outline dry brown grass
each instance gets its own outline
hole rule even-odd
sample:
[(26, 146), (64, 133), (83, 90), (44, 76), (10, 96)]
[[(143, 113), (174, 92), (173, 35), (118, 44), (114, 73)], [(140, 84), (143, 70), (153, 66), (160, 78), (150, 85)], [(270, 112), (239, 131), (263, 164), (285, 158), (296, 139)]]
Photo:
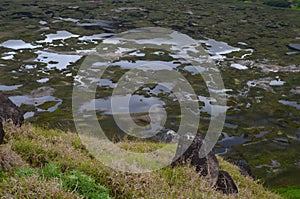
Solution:
[(18, 154), (13, 151), (9, 145), (0, 145), (0, 172), (9, 172), (13, 170), (14, 168), (23, 166), (27, 165)]
[(76, 199), (83, 198), (73, 193), (69, 192), (68, 192), (62, 189), (61, 185), (57, 182), (53, 181), (41, 181), (37, 175), (33, 175), (33, 176), (21, 178), (15, 178), (11, 177), (7, 180), (6, 185), (6, 189), (2, 190), (2, 197), (0, 197), (4, 199), (21, 198), (40, 198), (44, 199), (57, 198), (61, 198)]

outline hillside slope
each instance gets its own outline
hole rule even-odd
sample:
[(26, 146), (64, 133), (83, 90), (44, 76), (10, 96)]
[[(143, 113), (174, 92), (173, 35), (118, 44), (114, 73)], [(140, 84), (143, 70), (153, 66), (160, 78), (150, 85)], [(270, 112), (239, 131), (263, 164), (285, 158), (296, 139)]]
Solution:
[[(265, 189), (263, 186), (249, 178), (241, 176), (236, 167), (225, 161), (219, 158), (220, 164), (220, 168), (229, 172), (235, 181), (239, 189), (239, 194), (235, 195), (224, 195), (210, 187), (203, 178), (199, 177), (192, 168), (185, 167), (167, 168), (150, 173), (136, 174), (120, 173), (104, 166), (97, 160), (90, 156), (81, 143), (79, 137), (73, 133), (64, 132), (53, 130), (47, 130), (27, 124), (20, 129), (17, 129), (9, 125), (5, 126), (7, 134), (5, 138), (5, 144), (0, 146), (0, 198), (87, 198), (200, 198), (281, 198), (281, 197)], [(158, 146), (152, 143), (130, 142), (124, 142), (119, 144), (125, 148), (132, 150), (145, 152)]]

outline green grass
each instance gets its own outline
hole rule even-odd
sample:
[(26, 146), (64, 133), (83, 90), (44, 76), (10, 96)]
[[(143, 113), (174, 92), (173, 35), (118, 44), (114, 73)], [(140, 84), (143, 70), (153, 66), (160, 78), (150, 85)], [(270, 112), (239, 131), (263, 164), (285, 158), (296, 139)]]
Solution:
[(19, 178), (25, 177), (29, 177), (35, 175), (33, 174), (37, 174), (37, 171), (35, 169), (28, 167), (20, 167), (22, 168), (18, 168), (15, 172), (16, 176), (21, 177)]
[[(25, 124), (21, 129), (16, 129), (6, 124), (6, 131), (5, 144), (0, 146), (0, 173), (1, 177), (0, 184), (0, 197), (13, 198), (122, 198), (226, 198), (230, 199), (241, 198), (282, 198), (282, 197), (266, 189), (258, 182), (243, 176), (239, 173), (236, 167), (219, 157), (220, 167), (230, 173), (235, 181), (239, 189), (239, 193), (232, 195), (225, 195), (211, 187), (205, 179), (197, 175), (194, 168), (186, 167), (166, 168), (152, 172), (139, 174), (123, 173), (106, 167), (99, 161), (90, 155), (89, 153), (81, 143), (79, 138), (76, 134), (44, 129)], [(145, 152), (152, 151), (164, 145), (161, 143), (156, 144), (151, 142), (137, 142), (127, 141), (118, 144), (124, 149), (137, 152), (141, 151)]]
[(57, 165), (53, 163), (49, 163), (47, 164), (46, 164), (44, 168), (40, 171), (40, 176), (43, 178), (60, 178), (62, 177), (62, 173), (60, 169), (60, 166)]
[[(39, 177), (39, 181), (44, 184), (50, 181), (57, 182), (62, 189), (68, 193), (76, 193), (80, 196), (90, 199), (111, 199), (107, 189), (103, 186), (97, 184), (93, 178), (84, 174), (81, 172), (75, 170), (67, 171), (63, 174), (59, 165), (52, 163), (47, 163), (44, 168), (40, 169), (28, 167), (27, 166), (23, 167), (17, 168), (15, 172), (15, 176), (19, 179), (30, 178), (34, 176)], [(6, 174), (5, 178), (9, 177)]]
[(66, 172), (66, 173), (62, 179), (62, 183), (64, 188), (69, 191), (74, 191), (75, 189), (78, 193), (86, 198), (95, 199), (109, 199), (113, 198), (108, 195), (106, 188), (96, 183), (94, 179), (91, 177), (84, 174), (80, 172), (76, 171), (72, 170), (74, 171), (70, 171)]
[(298, 187), (289, 187), (285, 188), (281, 188), (275, 189), (275, 191), (286, 198), (291, 199), (299, 199), (300, 197), (300, 188)]

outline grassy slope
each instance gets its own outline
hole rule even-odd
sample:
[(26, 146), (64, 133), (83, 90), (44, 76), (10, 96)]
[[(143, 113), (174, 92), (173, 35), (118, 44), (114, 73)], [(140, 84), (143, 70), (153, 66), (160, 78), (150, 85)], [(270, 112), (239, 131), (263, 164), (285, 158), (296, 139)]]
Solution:
[[(234, 179), (239, 189), (239, 195), (234, 195), (226, 196), (210, 187), (203, 178), (197, 176), (193, 168), (183, 167), (179, 167), (174, 169), (168, 168), (150, 173), (140, 174), (127, 174), (117, 172), (105, 167), (98, 161), (89, 155), (82, 145), (78, 136), (73, 133), (67, 133), (51, 130), (46, 130), (26, 124), (20, 129), (16, 129), (6, 124), (6, 144), (0, 146), (0, 196), (19, 198), (33, 198), (33, 196), (47, 198), (78, 198), (83, 197), (74, 191), (63, 189), (62, 183), (56, 178), (49, 178), (45, 179), (37, 176), (36, 174), (28, 175), (26, 173), (21, 177), (16, 174), (18, 170), (26, 168), (33, 168), (36, 172), (44, 169), (45, 165), (53, 164), (58, 165), (62, 173), (68, 173), (68, 171), (75, 170), (91, 177), (97, 184), (105, 186), (109, 191), (111, 196), (118, 198), (272, 198), (276, 199), (281, 197), (271, 192), (266, 190), (263, 186), (249, 178), (246, 178), (240, 175), (236, 167), (226, 162), (220, 158), (220, 165), (221, 169), (228, 171)], [(138, 151), (146, 151), (155, 146), (153, 144), (141, 143), (130, 143), (126, 142), (121, 144), (124, 148), (128, 148)]]

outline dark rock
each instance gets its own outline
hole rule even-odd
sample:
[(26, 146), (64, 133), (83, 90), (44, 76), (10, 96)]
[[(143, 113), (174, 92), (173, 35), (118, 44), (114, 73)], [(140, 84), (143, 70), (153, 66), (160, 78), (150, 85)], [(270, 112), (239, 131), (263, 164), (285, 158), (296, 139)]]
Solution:
[(238, 189), (232, 178), (229, 174), (228, 172), (224, 171), (220, 170), (222, 171), (219, 171), (218, 179), (215, 186), (217, 190), (221, 191), (225, 194), (233, 194), (238, 193)]
[(247, 177), (249, 177), (253, 178), (251, 167), (249, 166), (245, 160), (238, 160), (233, 162), (235, 166), (236, 165), (239, 169), (239, 171), (243, 176)]
[(15, 126), (21, 126), (24, 120), (23, 114), (18, 108), (9, 98), (0, 93), (0, 144), (2, 144), (4, 137), (5, 133), (3, 129), (3, 125), (2, 122), (5, 121), (11, 120)]
[(171, 167), (174, 167), (180, 165), (188, 164), (193, 166), (196, 168), (196, 172), (201, 176), (205, 176), (205, 177), (212, 186), (226, 194), (238, 193), (238, 189), (230, 175), (224, 171), (219, 171), (219, 164), (215, 154), (211, 151), (204, 157), (200, 156), (200, 150), (203, 144), (205, 144), (203, 141), (203, 137), (201, 134), (197, 134), (193, 140), (191, 136), (180, 136), (176, 154), (172, 162)]
[(288, 47), (294, 50), (296, 50), (300, 51), (300, 44), (296, 43), (291, 43), (287, 45)]
[(219, 165), (217, 160), (213, 152), (209, 152), (206, 156), (207, 157), (200, 158), (199, 156), (199, 152), (202, 145), (203, 140), (201, 135), (197, 134), (193, 141), (184, 136), (180, 137), (175, 157), (171, 165), (173, 167), (178, 165), (189, 164), (196, 167), (196, 172), (200, 174), (201, 176), (205, 176), (212, 185), (215, 185), (218, 178), (219, 169)]
[(18, 108), (9, 98), (4, 95), (0, 93), (0, 117), (2, 120), (3, 121), (10, 120), (17, 126), (21, 126), (24, 120), (23, 114)]

